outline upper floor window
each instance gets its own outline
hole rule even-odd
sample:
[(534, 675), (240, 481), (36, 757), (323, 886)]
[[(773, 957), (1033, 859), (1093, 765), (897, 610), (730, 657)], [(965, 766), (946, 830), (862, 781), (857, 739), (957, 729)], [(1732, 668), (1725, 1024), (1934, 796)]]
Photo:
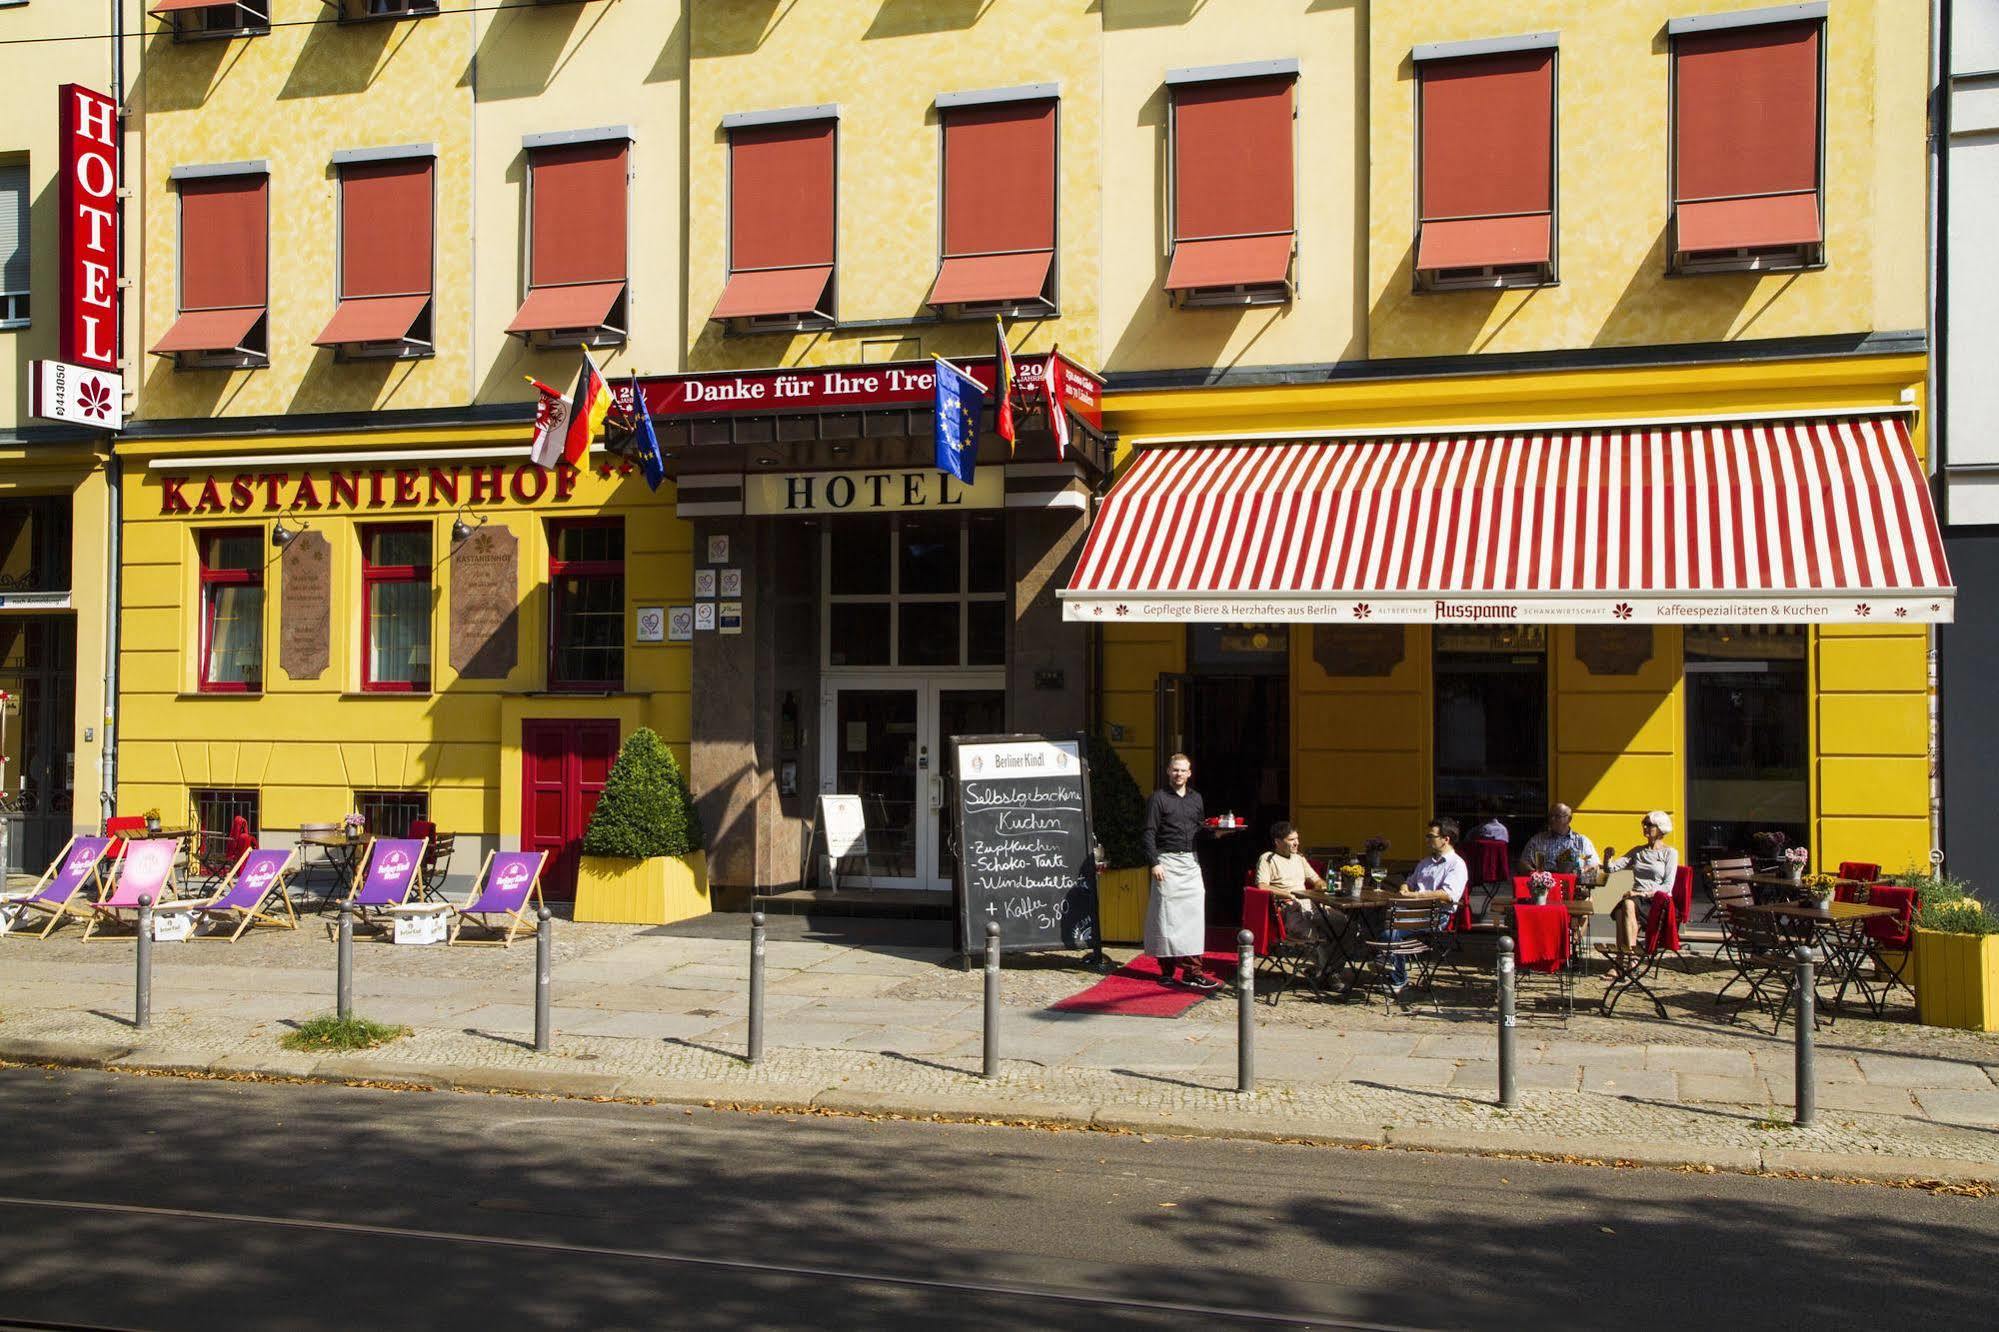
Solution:
[(1544, 32), (1525, 37), (1420, 46), (1413, 53), (1418, 72), (1419, 160), (1419, 216), (1415, 268), (1418, 285), (1430, 289), (1482, 289), (1547, 284), (1555, 279), (1555, 36)]
[(0, 594), (67, 593), (71, 590), (72, 514), (68, 495), (0, 498)]
[(26, 162), (0, 163), (0, 328), (25, 327), (30, 321), (31, 256), (29, 222), (29, 189), (28, 166)]
[(259, 35), (270, 32), (269, 8), (271, 0), (239, 0), (233, 3), (218, 3), (214, 0), (153, 0), (147, 7), (150, 13), (171, 29), (177, 41)]
[(439, 0), (326, 0), (335, 7), (343, 20), (364, 19), (389, 19), (430, 16), (439, 13)]
[[(1676, 20), (1669, 25), (1673, 54), (1673, 265), (1681, 273), (1808, 267), (1824, 259), (1821, 174), (1823, 4)], [(1805, 21), (1769, 22), (1772, 12), (1791, 20), (1806, 12)]]
[(621, 128), (528, 136), (524, 142), (528, 160), (527, 296), (507, 331), (543, 346), (616, 345), (626, 340), (628, 268), (628, 189), (631, 155), (631, 131)]
[(728, 280), (711, 317), (747, 331), (799, 330), (832, 326), (835, 316), (837, 107), (825, 106), (725, 116), (722, 124), (729, 137)]
[(340, 359), (396, 359), (432, 355), (435, 148), (423, 147), (345, 152), (334, 155), (339, 179), (338, 306), (332, 319), (314, 343), (336, 349)]
[(621, 519), (568, 521), (550, 524), (550, 647), (548, 680), (551, 690), (616, 691), (623, 688), (625, 595), (623, 525)]
[(261, 527), (241, 527), (198, 532), (200, 598), (199, 687), (202, 692), (254, 692), (261, 689), (264, 612), (264, 541)]
[(178, 317), (163, 339), (151, 348), (153, 354), (173, 357), (182, 366), (238, 368), (267, 364), (268, 248), (269, 175), (263, 162), (174, 169), (179, 196), (179, 266)]
[(942, 129), (941, 263), (927, 303), (954, 315), (981, 316), (992, 314), (1038, 315), (1053, 314), (1056, 235), (1057, 100), (1053, 84), (938, 97), (937, 102)]
[(362, 688), (367, 691), (422, 692), (431, 688), (431, 532), (424, 524), (368, 526), (362, 529), (362, 611), (364, 639)]
[(1272, 60), (1243, 65), (1173, 70), (1167, 76), (1170, 99), (1172, 249), (1165, 288), (1184, 304), (1231, 305), (1282, 303), (1291, 299), (1296, 227), (1294, 129), (1297, 60)]

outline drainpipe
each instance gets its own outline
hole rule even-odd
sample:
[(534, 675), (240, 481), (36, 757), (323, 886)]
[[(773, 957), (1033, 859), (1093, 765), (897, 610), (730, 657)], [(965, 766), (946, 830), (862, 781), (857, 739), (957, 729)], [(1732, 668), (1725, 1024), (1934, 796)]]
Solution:
[[(106, 464), (107, 501), (106, 580), (104, 607), (105, 629), (104, 689), (101, 743), (100, 806), (106, 820), (116, 813), (117, 755), (117, 715), (120, 651), (120, 613), (122, 586), (122, 460), (115, 454), (116, 439), (114, 435)], [(127, 360), (125, 280), (126, 267), (124, 186), (127, 178), (125, 167), (125, 0), (111, 0), (112, 45), (111, 96), (120, 116), (116, 160), (119, 209), (117, 268), (121, 360)]]
[[(1930, 36), (1927, 181), (1927, 227), (1926, 304), (1928, 343), (1925, 371), (1925, 403), (1934, 476), (1933, 493), (1942, 503), (1945, 524), (1949, 519), (1946, 428), (1940, 407), (1944, 387), (1938, 369), (1945, 352), (1946, 267), (1944, 210), (1948, 205), (1948, 168), (1950, 104), (1950, 14), (1947, 0), (1929, 0)], [(1926, 627), (1928, 731), (1932, 860), (1940, 860), (1943, 848), (1942, 735), (1939, 686), (1940, 668), (1939, 627)]]

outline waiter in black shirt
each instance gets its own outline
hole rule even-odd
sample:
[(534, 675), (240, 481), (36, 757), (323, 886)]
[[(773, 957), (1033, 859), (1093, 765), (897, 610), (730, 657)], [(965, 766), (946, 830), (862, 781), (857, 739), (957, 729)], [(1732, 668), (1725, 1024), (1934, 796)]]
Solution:
[(1147, 804), (1141, 843), (1150, 870), (1151, 886), (1144, 931), (1144, 951), (1158, 959), (1162, 976), (1196, 990), (1207, 992), (1220, 988), (1220, 982), (1205, 970), (1202, 960), (1206, 933), (1204, 881), (1193, 848), (1204, 819), (1204, 799), (1190, 787), (1191, 761), (1185, 754), (1174, 753), (1168, 764), (1168, 786), (1153, 792)]

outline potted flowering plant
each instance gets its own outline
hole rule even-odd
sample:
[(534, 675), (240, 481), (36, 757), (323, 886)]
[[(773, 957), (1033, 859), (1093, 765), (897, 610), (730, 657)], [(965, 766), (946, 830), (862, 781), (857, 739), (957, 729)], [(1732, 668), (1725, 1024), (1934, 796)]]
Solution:
[(364, 834), (366, 825), (365, 817), (356, 811), (343, 816), (342, 824), (345, 835), (351, 840), (357, 839)]
[(157, 833), (161, 826), (161, 812), (156, 806), (145, 811), (143, 816), (148, 833)]
[(1385, 837), (1377, 835), (1368, 837), (1363, 845), (1362, 862), (1369, 871), (1380, 867), (1383, 855), (1389, 849), (1390, 843)]
[(1808, 864), (1809, 858), (1808, 848), (1800, 846), (1786, 848), (1782, 853), (1781, 862), (1784, 873), (1794, 881), (1801, 879)]
[(1750, 848), (1754, 871), (1760, 873), (1771, 873), (1781, 869), (1787, 838), (1783, 831), (1765, 830), (1750, 834)]
[(1822, 873), (1805, 875), (1802, 881), (1806, 903), (1822, 909), (1832, 900), (1837, 879), (1833, 875)]
[(1359, 897), (1368, 870), (1364, 864), (1357, 862), (1349, 862), (1340, 866), (1337, 872), (1348, 895), (1352, 897)]
[(1528, 883), (1533, 905), (1545, 905), (1551, 892), (1555, 890), (1557, 883), (1554, 873), (1547, 871), (1535, 871), (1529, 876)]

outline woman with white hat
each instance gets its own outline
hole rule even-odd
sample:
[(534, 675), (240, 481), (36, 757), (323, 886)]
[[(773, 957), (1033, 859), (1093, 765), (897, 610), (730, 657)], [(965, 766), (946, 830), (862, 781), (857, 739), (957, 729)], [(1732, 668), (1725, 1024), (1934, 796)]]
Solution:
[(1603, 867), (1607, 873), (1630, 869), (1633, 874), (1632, 890), (1613, 907), (1619, 949), (1634, 950), (1638, 947), (1640, 911), (1651, 903), (1654, 894), (1672, 892), (1679, 865), (1678, 851), (1665, 843), (1674, 828), (1671, 816), (1663, 810), (1652, 810), (1640, 820), (1645, 843), (1625, 856), (1617, 856), (1611, 847), (1605, 846)]

